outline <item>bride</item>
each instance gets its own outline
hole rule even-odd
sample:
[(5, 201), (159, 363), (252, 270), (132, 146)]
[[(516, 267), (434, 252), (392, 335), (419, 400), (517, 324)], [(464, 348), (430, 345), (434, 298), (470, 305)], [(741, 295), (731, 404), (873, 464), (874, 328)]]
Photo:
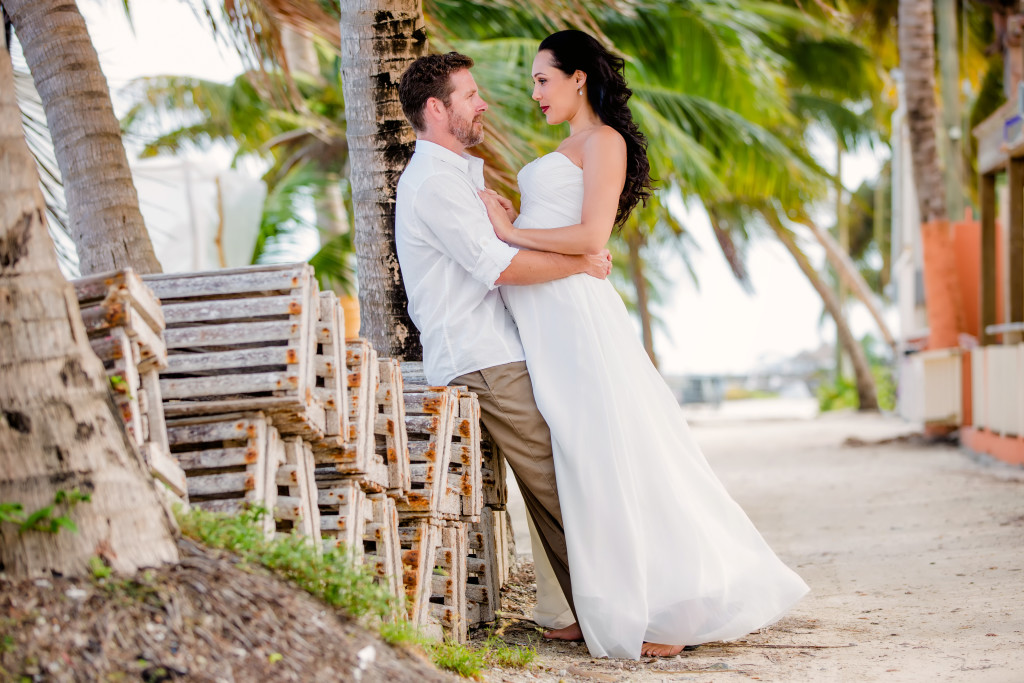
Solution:
[[(627, 657), (677, 654), (684, 646), (737, 638), (776, 621), (808, 591), (806, 584), (778, 559), (711, 470), (680, 413), (678, 403), (642, 348), (624, 305), (611, 284), (582, 274), (541, 284), (500, 288), (519, 329), (538, 407), (550, 427), (559, 496), (567, 544), (577, 624), (545, 634), (558, 639), (585, 639), (592, 656)], [(516, 217), (509, 202), (489, 191), (481, 193), (497, 236), (508, 244), (528, 250), (590, 255), (603, 249), (612, 232), (651, 191), (645, 138), (631, 119), (622, 59), (609, 53), (592, 37), (580, 31), (561, 31), (543, 40), (533, 64), (533, 96), (551, 126), (569, 122), (569, 134), (555, 151), (531, 162), (520, 171), (521, 213)]]

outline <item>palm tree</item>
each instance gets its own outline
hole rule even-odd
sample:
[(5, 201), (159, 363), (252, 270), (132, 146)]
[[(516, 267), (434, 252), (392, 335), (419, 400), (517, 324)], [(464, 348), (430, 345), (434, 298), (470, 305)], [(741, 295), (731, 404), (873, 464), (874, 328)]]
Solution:
[[(652, 169), (667, 188), (678, 188), (712, 206), (717, 197), (741, 195), (775, 196), (789, 203), (819, 194), (825, 173), (806, 154), (796, 153), (770, 129), (792, 119), (790, 94), (784, 89), (786, 55), (793, 37), (817, 36), (840, 55), (849, 44), (806, 15), (765, 2), (746, 3), (742, 9), (722, 0), (643, 5), (622, 13), (625, 3), (613, 0), (584, 7), (547, 2), (527, 2), (520, 5), (496, 7), (465, 2), (428, 2), (428, 27), (438, 49), (456, 48), (475, 55), (479, 80), (491, 98), (502, 105), (492, 110), (487, 146), (479, 151), (489, 162), (491, 184), (511, 186), (511, 170), (554, 143), (557, 132), (543, 125), (523, 93), (522, 78), (542, 35), (567, 24), (585, 27), (613, 43), (628, 56), (635, 115), (657, 144), (652, 146)], [(365, 310), (385, 312), (381, 304), (367, 304), (368, 293), (395, 287), (401, 296), (397, 264), (388, 248), (391, 228), (379, 206), (368, 214), (378, 223), (363, 231), (357, 226), (357, 245), (384, 246), (386, 251), (360, 256), (360, 268)], [(339, 3), (250, 1), (269, 22), (289, 14), (308, 15), (324, 9), (331, 15), (341, 16)], [(650, 314), (645, 305), (643, 263), (637, 256), (652, 236), (648, 231), (631, 238), (633, 275), (647, 347), (653, 358)], [(403, 122), (390, 128), (375, 141), (378, 151), (391, 148), (392, 182), (404, 163), (408, 132)], [(729, 232), (715, 231), (736, 273), (744, 272)], [(274, 36), (274, 30), (258, 34), (248, 30), (243, 33), (247, 45)], [(383, 13), (373, 18), (392, 22), (385, 29), (404, 25), (378, 6)], [(389, 328), (405, 340), (408, 324), (398, 321)], [(666, 210), (644, 223), (672, 224)], [(369, 208), (379, 197), (386, 209), (392, 199), (372, 192), (367, 198)], [(341, 41), (330, 23), (322, 33), (331, 42)], [(372, 187), (394, 187), (383, 175)], [(373, 6), (344, 4), (349, 13)], [(383, 78), (364, 87), (363, 94), (388, 79)], [(373, 34), (372, 22), (365, 21), (364, 31)], [(360, 177), (353, 160), (353, 183)], [(678, 231), (663, 231), (673, 241)], [(390, 71), (392, 84), (401, 69)], [(378, 130), (372, 120), (367, 130)]]
[(173, 522), (158, 499), (155, 486), (130, 442), (110, 396), (104, 369), (88, 344), (74, 291), (59, 272), (54, 249), (45, 227), (45, 209), (36, 168), (24, 138), (9, 53), (0, 48), (0, 166), (8, 171), (1, 177), (0, 250), (0, 288), (6, 293), (1, 304), (4, 333), (0, 345), (0, 563), (9, 576), (83, 575), (89, 571), (90, 559), (97, 555), (119, 572), (132, 573), (139, 567), (177, 561), (177, 549), (171, 534)]
[(900, 63), (904, 78), (914, 179), (922, 224), (921, 229), (924, 248), (924, 279), (929, 325), (929, 346), (933, 348), (957, 347), (959, 333), (963, 328), (963, 313), (957, 281), (947, 212), (944, 179), (939, 160), (936, 130), (934, 23), (932, 0), (899, 0), (899, 33)]
[(83, 275), (130, 266), (143, 273), (161, 271), (143, 222), (107, 86), (83, 19), (75, 4), (60, 0), (4, 0), (3, 5), (12, 22), (44, 106), (65, 190), (72, 237), (78, 249), (80, 269)]
[[(268, 161), (269, 167), (263, 178), (268, 190), (252, 262), (268, 257), (298, 229), (320, 231), (322, 247), (310, 260), (324, 286), (333, 285), (346, 292), (355, 292), (355, 280), (350, 257), (354, 254), (342, 178), (348, 162), (343, 96), (336, 56), (316, 45), (320, 64), (313, 71), (292, 74), (292, 87), (301, 100), (288, 102), (271, 95), (285, 88), (285, 76), (278, 72), (265, 73), (245, 72), (228, 85), (191, 77), (167, 76), (139, 78), (131, 84), (134, 102), (121, 122), (125, 133), (146, 140), (139, 155), (143, 157), (176, 153), (191, 146), (206, 148), (215, 143), (224, 143), (234, 149), (234, 163), (247, 156), (257, 156)], [(306, 220), (311, 199), (315, 207), (313, 222)]]
[[(863, 411), (877, 411), (879, 407), (877, 390), (866, 353), (853, 334), (846, 317), (840, 298), (836, 293), (810, 263), (805, 253), (800, 249), (792, 232), (784, 223), (777, 208), (769, 206), (762, 209), (760, 213), (768, 223), (781, 243), (786, 247), (802, 272), (822, 299), (825, 308), (836, 324), (837, 343), (848, 355), (854, 371), (855, 384), (858, 397), (858, 410)], [(807, 219), (804, 224), (812, 224)]]
[(400, 76), (412, 61), (428, 51), (420, 0), (346, 0), (340, 8), (342, 82), (346, 109), (346, 128), (350, 159), (356, 254), (358, 261), (361, 332), (382, 356), (413, 360), (423, 357), (418, 332), (410, 318), (394, 240), (395, 193), (398, 179), (412, 152), (414, 135), (401, 110), (397, 89)]

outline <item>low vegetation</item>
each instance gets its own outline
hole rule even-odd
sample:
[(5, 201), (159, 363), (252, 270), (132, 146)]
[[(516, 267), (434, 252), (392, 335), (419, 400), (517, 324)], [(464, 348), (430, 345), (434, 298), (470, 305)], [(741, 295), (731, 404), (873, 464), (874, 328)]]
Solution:
[(508, 645), (494, 634), (477, 648), (449, 641), (437, 642), (428, 637), (416, 626), (401, 616), (404, 611), (391, 594), (375, 583), (375, 578), (370, 570), (350, 561), (343, 549), (329, 548), (319, 554), (299, 535), (287, 535), (267, 541), (259, 524), (265, 509), (255, 507), (241, 515), (233, 516), (207, 512), (196, 508), (177, 515), (183, 534), (210, 547), (232, 552), (246, 563), (262, 566), (325, 602), (370, 625), (375, 625), (382, 639), (393, 645), (423, 649), (437, 667), (468, 678), (476, 678), (486, 667), (525, 668), (532, 664), (537, 654), (534, 648)]

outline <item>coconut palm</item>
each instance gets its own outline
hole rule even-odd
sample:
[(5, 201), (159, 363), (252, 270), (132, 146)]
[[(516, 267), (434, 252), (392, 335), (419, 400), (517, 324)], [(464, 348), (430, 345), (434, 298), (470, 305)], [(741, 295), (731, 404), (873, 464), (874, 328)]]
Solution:
[(924, 246), (925, 293), (928, 302), (929, 344), (932, 348), (957, 347), (959, 334), (963, 327), (963, 313), (955, 271), (942, 170), (939, 161), (936, 130), (934, 27), (932, 0), (899, 0), (899, 32), (900, 62), (904, 78), (910, 137), (913, 172), (922, 224), (922, 242)]
[(412, 152), (415, 137), (403, 114), (398, 98), (398, 81), (409, 63), (427, 52), (426, 34), (419, 0), (348, 0), (340, 6), (340, 36), (342, 81), (346, 107), (346, 131), (349, 148), (355, 240), (360, 286), (361, 335), (367, 338), (380, 354), (400, 359), (419, 359), (422, 355), (418, 332), (409, 317), (407, 299), (400, 271), (394, 237), (395, 191), (399, 176)]
[(64, 186), (72, 237), (78, 248), (80, 271), (86, 274), (130, 266), (141, 272), (159, 272), (160, 268), (143, 222), (107, 86), (83, 19), (75, 4), (57, 0), (4, 0), (3, 7), (11, 20), (43, 104)]
[[(492, 102), (499, 104), (492, 111), (487, 145), (478, 151), (489, 161), (491, 184), (511, 186), (511, 171), (554, 144), (558, 132), (543, 125), (525, 94), (523, 79), (541, 36), (568, 23), (588, 27), (628, 56), (629, 80), (635, 85), (634, 112), (654, 142), (651, 152), (652, 170), (666, 188), (680, 188), (685, 196), (711, 203), (718, 197), (741, 195), (776, 196), (788, 203), (820, 194), (826, 176), (810, 157), (788, 145), (769, 129), (791, 120), (795, 112), (785, 87), (785, 54), (793, 34), (827, 39), (840, 53), (850, 45), (804, 14), (764, 2), (745, 3), (741, 9), (723, 0), (709, 2), (653, 3), (635, 6), (622, 2), (595, 3), (584, 10), (572, 3), (530, 2), (515, 5), (487, 6), (463, 2), (426, 4), (427, 25), (437, 49), (457, 48), (476, 57), (478, 78)], [(378, 254), (373, 267), (386, 263), (383, 280), (360, 275), (369, 291), (399, 285), (396, 262)], [(376, 141), (381, 149), (401, 150), (409, 130), (394, 125)], [(737, 274), (743, 272), (730, 232), (720, 230), (716, 233)], [(264, 17), (284, 16), (283, 4), (298, 8), (304, 3), (265, 3)], [(391, 234), (379, 224), (373, 228), (378, 237), (362, 243), (386, 246)], [(652, 235), (648, 229), (629, 239), (635, 256)], [(405, 162), (403, 154), (390, 154), (394, 177)], [(669, 226), (674, 221), (648, 216), (643, 226)], [(641, 305), (641, 316), (650, 347), (649, 313)], [(326, 12), (340, 16), (340, 6), (325, 1)], [(407, 326), (400, 322), (391, 327), (404, 337)], [(646, 278), (636, 272), (632, 279), (641, 289)], [(368, 198), (388, 203), (392, 199), (376, 194)], [(382, 180), (374, 186), (393, 187)], [(672, 241), (676, 231), (664, 232)]]
[[(343, 99), (336, 56), (318, 44), (319, 64), (318, 73), (292, 73), (290, 86), (300, 99), (298, 107), (271, 94), (285, 89), (285, 77), (280, 72), (245, 72), (228, 85), (191, 77), (169, 76), (139, 78), (128, 86), (134, 102), (121, 122), (126, 134), (142, 141), (141, 157), (176, 153), (192, 147), (203, 149), (220, 142), (234, 149), (233, 164), (248, 156), (258, 156), (270, 164), (263, 177), (268, 189), (253, 261), (275, 257), (274, 247), (287, 243), (295, 231), (317, 229), (322, 237), (322, 249), (310, 259), (322, 281), (353, 293), (355, 289), (353, 273), (345, 249), (352, 255), (352, 239), (348, 233), (349, 217), (343, 193), (344, 175), (348, 162)], [(315, 207), (313, 223), (306, 219), (311, 200)]]
[(126, 435), (123, 424), (111, 400), (104, 368), (89, 346), (74, 291), (60, 273), (45, 223), (45, 207), (34, 162), (26, 145), (8, 50), (0, 48), (0, 167), (7, 170), (0, 178), (0, 287), (5, 293), (1, 308), (5, 331), (0, 346), (0, 513), (0, 564), (10, 576), (85, 575), (97, 555), (119, 572), (130, 573), (139, 567), (177, 560), (177, 549), (171, 534), (173, 522), (157, 497), (156, 487)]

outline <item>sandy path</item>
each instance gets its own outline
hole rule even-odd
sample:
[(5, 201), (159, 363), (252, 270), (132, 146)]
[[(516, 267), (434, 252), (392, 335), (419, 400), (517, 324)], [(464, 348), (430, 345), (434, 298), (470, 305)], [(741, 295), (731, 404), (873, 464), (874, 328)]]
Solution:
[[(591, 659), (583, 645), (538, 643), (538, 665), (530, 672), (490, 670), (487, 681), (559, 680), (802, 681), (1024, 681), (1024, 470), (973, 460), (952, 447), (923, 445), (913, 440), (854, 447), (842, 445), (852, 435), (871, 442), (913, 432), (915, 427), (893, 418), (847, 414), (811, 420), (744, 422), (717, 421), (694, 425), (696, 436), (716, 471), (774, 548), (812, 586), (812, 594), (775, 627), (732, 644), (710, 644), (674, 659), (633, 661)], [(529, 615), (531, 594), (528, 574), (508, 591), (506, 610)], [(506, 620), (500, 633), (510, 642), (538, 642), (538, 633), (528, 621)]]

